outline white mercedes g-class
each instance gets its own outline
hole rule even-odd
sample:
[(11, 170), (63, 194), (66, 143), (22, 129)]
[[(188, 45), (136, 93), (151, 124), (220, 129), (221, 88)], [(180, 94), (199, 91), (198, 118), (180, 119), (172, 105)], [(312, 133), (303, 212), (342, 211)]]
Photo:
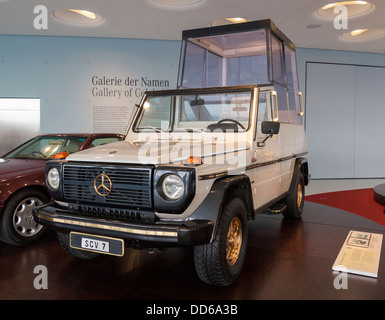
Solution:
[(304, 111), (298, 85), (295, 50), (293, 43), (269, 20), (259, 21), (184, 31), (178, 83), (178, 89), (146, 92), (137, 106), (124, 141), (90, 149), (70, 155), (66, 160), (47, 162), (46, 179), (53, 201), (33, 211), (36, 221), (57, 231), (60, 243), (66, 251), (77, 257), (91, 258), (100, 254), (123, 255), (125, 247), (153, 249), (177, 246), (194, 246), (195, 271), (204, 282), (217, 285), (229, 285), (238, 277), (244, 264), (248, 234), (248, 222), (261, 212), (279, 212), (289, 219), (301, 217), (304, 201), (304, 189), (310, 179), (306, 157), (307, 149), (302, 117)]

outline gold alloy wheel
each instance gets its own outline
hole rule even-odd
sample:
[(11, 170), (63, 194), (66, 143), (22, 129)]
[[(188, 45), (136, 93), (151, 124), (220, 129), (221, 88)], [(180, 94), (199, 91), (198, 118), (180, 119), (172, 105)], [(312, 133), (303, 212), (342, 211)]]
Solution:
[(226, 250), (226, 258), (229, 265), (234, 265), (238, 259), (241, 248), (242, 242), (242, 228), (240, 219), (236, 217), (234, 217), (231, 222), (229, 228), (228, 235), (227, 233)]
[(298, 183), (297, 192), (297, 207), (300, 208), (303, 200), (303, 187), (301, 183)]

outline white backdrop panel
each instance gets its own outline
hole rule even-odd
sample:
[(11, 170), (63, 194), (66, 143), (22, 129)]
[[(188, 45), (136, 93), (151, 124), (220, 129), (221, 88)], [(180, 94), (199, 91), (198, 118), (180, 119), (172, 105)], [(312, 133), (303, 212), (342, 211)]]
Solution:
[(354, 154), (355, 144), (354, 139), (355, 107), (355, 74), (356, 70), (355, 66), (351, 66), (331, 64), (307, 63), (307, 70), (306, 99), (306, 126), (309, 154), (309, 163), (311, 170), (312, 178), (350, 178), (354, 176)]
[(313, 178), (317, 179), (338, 178), (380, 178), (385, 177), (385, 128), (384, 124), (385, 116), (385, 68), (381, 67), (318, 63), (307, 63), (306, 98), (306, 126), (309, 149), (309, 160)]
[(370, 178), (385, 177), (385, 68), (371, 67), (357, 67), (356, 78), (356, 98), (355, 145), (355, 178)]

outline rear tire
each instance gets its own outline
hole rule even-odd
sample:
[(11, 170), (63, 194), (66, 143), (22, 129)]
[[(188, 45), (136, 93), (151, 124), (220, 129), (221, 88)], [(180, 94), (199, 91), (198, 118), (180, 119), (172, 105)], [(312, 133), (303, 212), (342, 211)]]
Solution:
[(282, 213), (284, 217), (288, 218), (297, 219), (301, 217), (303, 211), (305, 192), (305, 187), (304, 178), (302, 172), (300, 171), (296, 178), (295, 191), (287, 196), (286, 195), (285, 201), (287, 205), (287, 209)]
[(211, 243), (194, 247), (194, 260), (196, 271), (201, 280), (209, 284), (221, 286), (227, 286), (231, 284), (237, 279), (241, 272), (244, 262), (246, 253), (248, 233), (247, 218), (247, 212), (244, 204), (242, 200), (238, 198), (233, 198), (227, 202), (223, 209), (220, 219), (215, 238)]

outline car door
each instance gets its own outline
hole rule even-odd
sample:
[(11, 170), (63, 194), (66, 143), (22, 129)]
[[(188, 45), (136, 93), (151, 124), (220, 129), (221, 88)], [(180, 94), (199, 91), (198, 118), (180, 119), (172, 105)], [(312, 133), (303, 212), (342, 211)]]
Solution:
[(270, 90), (261, 91), (259, 95), (257, 121), (256, 138), (255, 138), (253, 147), (254, 151), (253, 178), (252, 185), (255, 210), (263, 206), (267, 203), (277, 198), (280, 194), (281, 189), (280, 184), (280, 176), (281, 172), (279, 160), (281, 156), (280, 135), (279, 133), (272, 136), (262, 133), (262, 122), (267, 121), (278, 121), (278, 113), (276, 107), (276, 96), (275, 91), (270, 89)]

